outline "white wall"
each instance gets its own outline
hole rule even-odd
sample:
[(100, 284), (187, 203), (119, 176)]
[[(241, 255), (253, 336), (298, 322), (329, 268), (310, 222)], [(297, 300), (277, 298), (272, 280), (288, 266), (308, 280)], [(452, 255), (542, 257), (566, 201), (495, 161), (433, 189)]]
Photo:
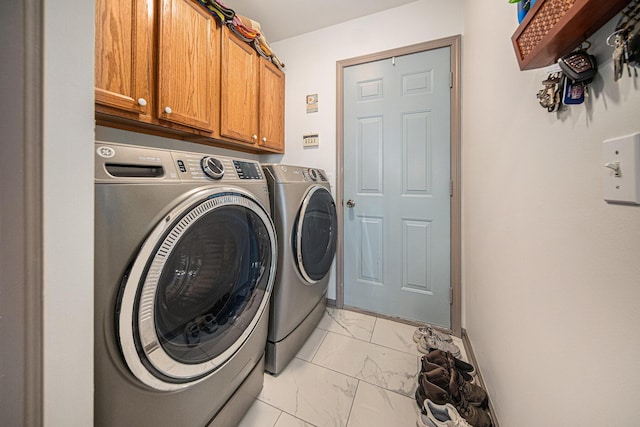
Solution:
[[(284, 155), (263, 156), (263, 161), (318, 167), (327, 171), (330, 176), (331, 184), (335, 188), (336, 166), (336, 65), (337, 61), (459, 34), (463, 33), (463, 0), (421, 0), (410, 4), (282, 41), (273, 44), (273, 49), (286, 65), (285, 126), (285, 143), (286, 151)], [(302, 135), (318, 131), (320, 138), (320, 147), (302, 148)], [(306, 95), (316, 93), (319, 97), (319, 112), (306, 114)], [(328, 297), (335, 300), (335, 271), (332, 275)]]
[(617, 83), (613, 82), (609, 48), (603, 44), (617, 17), (596, 35), (593, 48), (601, 62), (599, 75), (593, 85), (588, 105), (574, 106), (562, 114), (549, 113), (538, 105), (536, 95), (546, 74), (540, 70), (520, 72), (509, 40), (517, 25), (515, 7), (505, 1), (493, 2), (466, 1), (463, 70), (463, 196), (464, 274), (466, 326), (502, 426), (637, 426), (640, 412), (637, 402), (640, 376), (640, 336), (636, 329), (640, 322), (640, 207), (609, 205), (602, 200), (601, 179), (604, 162), (600, 148), (604, 139), (640, 131), (640, 79), (625, 77)]
[(73, 0), (58, 0), (44, 3), (44, 128), (43, 132), (44, 254), (44, 426), (91, 426), (93, 421), (93, 170), (94, 106), (93, 102), (94, 30), (94, 2), (80, 2)]

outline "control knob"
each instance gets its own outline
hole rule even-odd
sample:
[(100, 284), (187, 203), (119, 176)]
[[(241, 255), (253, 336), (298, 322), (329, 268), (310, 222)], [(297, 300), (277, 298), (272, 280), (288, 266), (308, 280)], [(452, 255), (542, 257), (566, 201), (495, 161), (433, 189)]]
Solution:
[(316, 170), (318, 169), (309, 169), (309, 174), (310, 178), (314, 181), (317, 181), (320, 177), (319, 172)]
[(209, 177), (213, 179), (221, 179), (224, 174), (224, 166), (221, 161), (216, 158), (212, 157), (204, 157), (201, 161), (201, 166), (204, 173)]

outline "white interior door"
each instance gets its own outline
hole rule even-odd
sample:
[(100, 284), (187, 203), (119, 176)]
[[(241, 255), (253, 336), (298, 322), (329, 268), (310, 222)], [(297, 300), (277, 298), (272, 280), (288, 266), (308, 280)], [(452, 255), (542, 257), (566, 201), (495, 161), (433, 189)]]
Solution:
[(344, 304), (378, 313), (419, 321), (450, 328), (451, 324), (450, 159), (451, 138), (450, 133), (450, 46), (344, 68), (344, 142), (343, 146), (344, 242)]

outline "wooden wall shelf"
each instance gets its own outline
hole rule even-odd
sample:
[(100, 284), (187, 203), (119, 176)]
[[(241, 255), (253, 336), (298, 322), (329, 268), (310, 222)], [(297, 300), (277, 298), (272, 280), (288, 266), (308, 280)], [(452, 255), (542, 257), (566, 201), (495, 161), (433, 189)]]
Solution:
[(553, 64), (558, 58), (569, 53), (617, 14), (628, 4), (631, 0), (537, 0), (513, 35), (512, 40), (519, 66), (521, 70), (526, 70), (544, 67)]

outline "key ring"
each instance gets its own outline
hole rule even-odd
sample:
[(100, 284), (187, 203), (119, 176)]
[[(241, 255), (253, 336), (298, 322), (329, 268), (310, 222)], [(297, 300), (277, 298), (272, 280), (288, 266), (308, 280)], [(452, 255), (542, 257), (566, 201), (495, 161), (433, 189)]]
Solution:
[(627, 31), (623, 29), (621, 29), (614, 31), (611, 35), (610, 34), (606, 40), (606, 44), (611, 47), (616, 47), (616, 43), (611, 43), (611, 40), (615, 37), (620, 34), (623, 34)]

